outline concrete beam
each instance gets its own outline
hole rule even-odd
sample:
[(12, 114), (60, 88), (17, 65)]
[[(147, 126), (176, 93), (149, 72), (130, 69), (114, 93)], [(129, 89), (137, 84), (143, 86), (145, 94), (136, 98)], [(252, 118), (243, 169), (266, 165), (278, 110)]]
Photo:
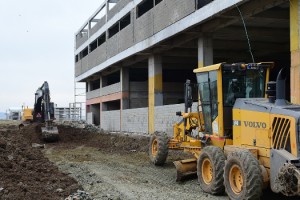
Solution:
[[(263, 0), (265, 1), (257, 0), (252, 0), (239, 6), (239, 8), (242, 14), (244, 19), (248, 19), (247, 18), (262, 12), (262, 11), (267, 10), (271, 8), (281, 4), (288, 1), (289, 0)], [(229, 11), (225, 13), (224, 12), (225, 16), (237, 16), (233, 18), (216, 18), (207, 22), (206, 23), (202, 25), (201, 30), (204, 32), (213, 32), (224, 27), (226, 27), (237, 22), (241, 20), (239, 13), (237, 9), (238, 8), (234, 8)], [(236, 4), (232, 6), (236, 6), (238, 4)]]

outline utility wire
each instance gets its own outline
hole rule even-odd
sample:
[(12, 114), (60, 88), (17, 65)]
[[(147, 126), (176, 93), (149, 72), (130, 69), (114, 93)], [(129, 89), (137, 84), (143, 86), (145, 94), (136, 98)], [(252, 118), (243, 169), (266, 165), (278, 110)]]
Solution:
[(246, 24), (244, 20), (244, 18), (241, 11), (237, 5), (236, 6), (236, 7), (241, 17), (241, 18), (244, 28), (248, 43), (249, 50), (252, 60), (253, 63), (255, 63), (255, 61), (252, 51), (250, 40), (247, 29)]

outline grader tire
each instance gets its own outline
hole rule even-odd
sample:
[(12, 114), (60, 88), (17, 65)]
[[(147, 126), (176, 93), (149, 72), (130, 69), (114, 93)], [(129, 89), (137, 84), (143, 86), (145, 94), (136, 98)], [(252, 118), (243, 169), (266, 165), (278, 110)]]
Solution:
[(230, 199), (235, 200), (245, 199), (246, 200), (253, 200), (260, 199), (261, 195), (262, 195), (263, 181), (261, 170), (258, 160), (254, 157), (252, 153), (248, 151), (236, 151), (228, 155), (227, 160), (225, 163), (224, 174), (224, 183), (226, 192)]
[(224, 172), (224, 167), (226, 158), (223, 152), (219, 147), (213, 146), (210, 146), (203, 148), (197, 162), (197, 170), (198, 180), (203, 191), (215, 195), (223, 194), (225, 190), (224, 185), (224, 180), (223, 176)]
[(151, 137), (150, 141), (149, 150), (149, 155), (150, 159), (154, 165), (161, 166), (164, 164), (168, 155), (168, 144), (169, 140), (166, 134), (166, 133), (155, 132)]

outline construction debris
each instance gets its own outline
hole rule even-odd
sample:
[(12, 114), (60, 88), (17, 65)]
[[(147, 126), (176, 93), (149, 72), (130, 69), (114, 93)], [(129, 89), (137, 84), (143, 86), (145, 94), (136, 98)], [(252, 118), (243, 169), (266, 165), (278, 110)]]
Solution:
[(89, 196), (89, 193), (86, 192), (81, 190), (76, 191), (78, 192), (72, 194), (68, 196), (65, 200), (92, 200), (94, 199)]

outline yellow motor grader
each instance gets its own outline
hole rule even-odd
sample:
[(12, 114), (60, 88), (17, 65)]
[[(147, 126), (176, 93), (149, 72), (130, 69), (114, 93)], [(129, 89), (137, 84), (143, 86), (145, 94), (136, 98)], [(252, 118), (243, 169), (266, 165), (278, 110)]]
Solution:
[(226, 192), (230, 199), (259, 199), (264, 188), (270, 187), (276, 193), (280, 192), (287, 196), (293, 196), (300, 195), (300, 105), (289, 104), (285, 99), (285, 81), (284, 70), (279, 71), (276, 82), (268, 82), (270, 73), (273, 63), (240, 63), (230, 64), (223, 63), (195, 69), (197, 79), (198, 97), (197, 109), (192, 112), (192, 105), (193, 101), (192, 94), (193, 85), (188, 80), (185, 85), (185, 111), (175, 113), (182, 116), (182, 120), (174, 125), (174, 136), (170, 140), (165, 133), (154, 133), (150, 140), (149, 154), (152, 162), (156, 165), (164, 165), (169, 149), (192, 153), (194, 158), (174, 162), (177, 172), (177, 180), (181, 180), (185, 176), (196, 173), (201, 187), (205, 192), (216, 195)]

